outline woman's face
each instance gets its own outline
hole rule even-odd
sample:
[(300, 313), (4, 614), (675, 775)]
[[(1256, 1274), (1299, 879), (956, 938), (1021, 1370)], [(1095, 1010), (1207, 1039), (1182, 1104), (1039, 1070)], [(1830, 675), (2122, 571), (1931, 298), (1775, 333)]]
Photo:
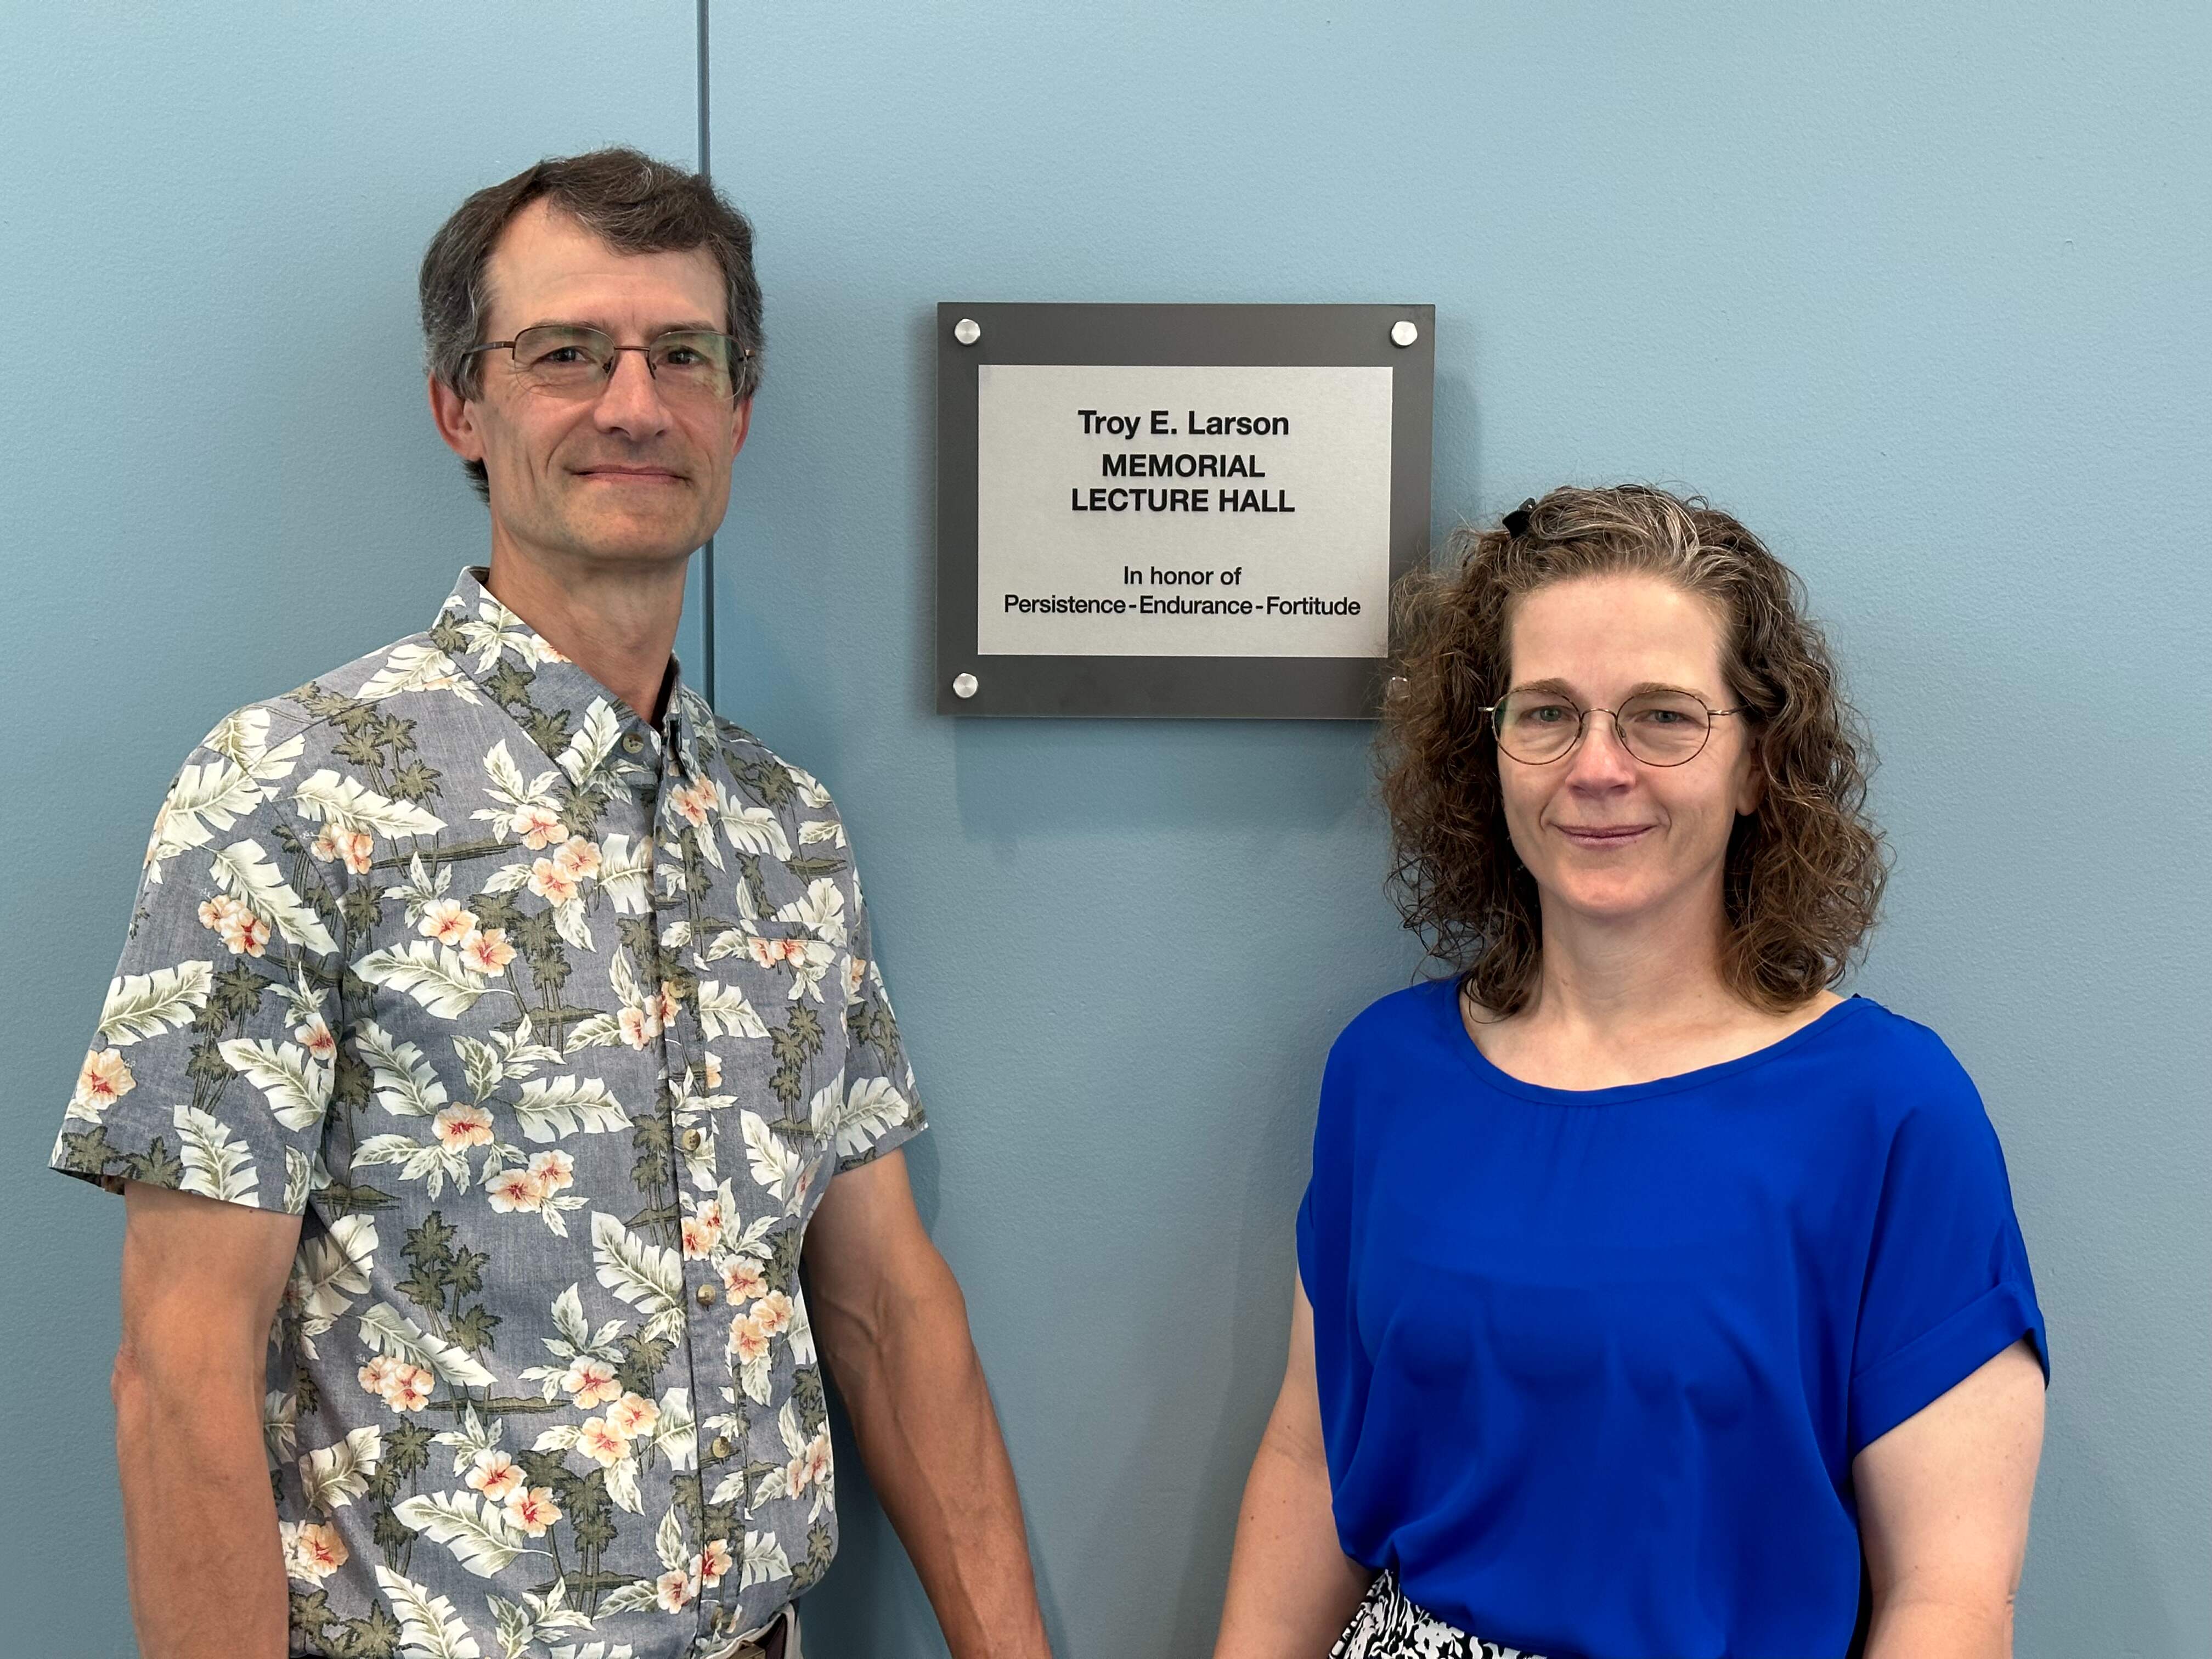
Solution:
[[(1498, 753), (1506, 818), (1515, 850), (1537, 881), (1544, 904), (1604, 921), (1719, 910), (1723, 860), (1735, 819), (1757, 805), (1759, 785), (1750, 734), (1741, 716), (1716, 720), (1705, 748), (1688, 762), (1664, 768), (1644, 763), (1625, 750), (1609, 714), (1589, 714), (1580, 742), (1563, 759), (1532, 765)], [(1561, 580), (1520, 598), (1510, 613), (1507, 641), (1510, 689), (1553, 691), (1585, 710), (1616, 709), (1638, 693), (1661, 688), (1692, 691), (1716, 711), (1735, 706), (1722, 673), (1723, 618), (1712, 603), (1655, 576), (1624, 573)]]

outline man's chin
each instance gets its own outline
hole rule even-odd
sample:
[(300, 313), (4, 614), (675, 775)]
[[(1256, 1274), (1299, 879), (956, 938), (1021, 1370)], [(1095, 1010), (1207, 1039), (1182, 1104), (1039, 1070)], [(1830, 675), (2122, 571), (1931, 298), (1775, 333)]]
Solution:
[(713, 531), (700, 526), (687, 501), (684, 511), (604, 510), (572, 515), (566, 526), (568, 541), (578, 552), (597, 558), (652, 563), (684, 556), (703, 544)]
[(672, 532), (664, 527), (591, 525), (566, 526), (557, 537), (536, 544), (556, 558), (610, 565), (629, 565), (642, 568), (680, 562), (703, 544), (708, 534)]

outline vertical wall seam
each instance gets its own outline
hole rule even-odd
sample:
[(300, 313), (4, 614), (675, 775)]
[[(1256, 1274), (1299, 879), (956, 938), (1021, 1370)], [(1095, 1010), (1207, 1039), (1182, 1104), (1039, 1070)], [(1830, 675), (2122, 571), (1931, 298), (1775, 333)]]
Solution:
[[(702, 652), (701, 674), (708, 702), (719, 710), (715, 644), (715, 616), (717, 606), (714, 538), (710, 535), (701, 550), (702, 599), (701, 635)], [(709, 135), (708, 0), (696, 0), (696, 139), (698, 173), (712, 182)]]

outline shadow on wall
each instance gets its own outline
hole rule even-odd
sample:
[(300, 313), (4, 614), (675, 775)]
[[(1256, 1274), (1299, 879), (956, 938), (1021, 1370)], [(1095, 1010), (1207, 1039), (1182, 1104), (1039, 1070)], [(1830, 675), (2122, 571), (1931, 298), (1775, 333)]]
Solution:
[(1371, 810), (1372, 776), (1367, 758), (1374, 729), (1370, 722), (1224, 722), (966, 719), (955, 721), (952, 746), (957, 801), (962, 828), (981, 842), (994, 842), (1010, 836), (1007, 802), (1019, 800), (1022, 837), (1096, 835), (1107, 839), (1121, 831), (1302, 835), (1333, 830)]

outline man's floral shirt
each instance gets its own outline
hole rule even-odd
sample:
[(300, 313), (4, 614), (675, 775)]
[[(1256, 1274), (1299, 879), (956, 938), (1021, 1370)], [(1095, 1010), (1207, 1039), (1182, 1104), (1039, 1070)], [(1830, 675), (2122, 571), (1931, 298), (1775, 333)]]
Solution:
[(822, 1576), (836, 1542), (823, 1387), (798, 1273), (803, 1231), (829, 1180), (923, 1127), (840, 820), (825, 791), (677, 684), (658, 726), (642, 720), (465, 574), (431, 628), (337, 672), (226, 718), (182, 767), (155, 823), (130, 935), (51, 1161), (114, 1190), (134, 1180), (304, 1218), (294, 1270), (270, 1337), (264, 1430), (291, 1592), (292, 1652), (346, 1659), (664, 1659), (720, 1651)]

